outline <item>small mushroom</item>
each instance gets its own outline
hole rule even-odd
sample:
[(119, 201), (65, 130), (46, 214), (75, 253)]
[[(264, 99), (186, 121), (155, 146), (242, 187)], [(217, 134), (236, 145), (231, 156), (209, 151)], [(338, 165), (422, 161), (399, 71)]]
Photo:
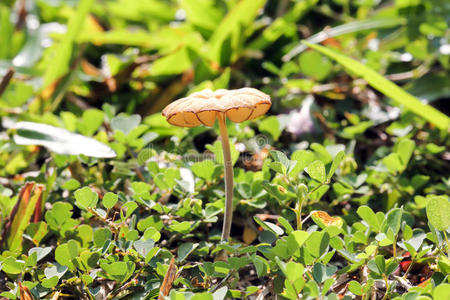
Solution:
[(225, 173), (225, 191), (226, 198), (224, 220), (222, 234), (222, 240), (228, 240), (230, 236), (232, 217), (233, 175), (230, 149), (226, 123), (226, 117), (233, 122), (239, 123), (247, 120), (251, 120), (265, 114), (269, 109), (271, 105), (270, 96), (256, 89), (250, 88), (243, 88), (235, 90), (229, 90), (221, 89), (214, 91), (207, 89), (194, 93), (187, 97), (175, 101), (167, 106), (162, 112), (170, 124), (182, 127), (195, 127), (202, 124), (206, 126), (213, 126), (217, 118), (218, 120), (223, 152)]

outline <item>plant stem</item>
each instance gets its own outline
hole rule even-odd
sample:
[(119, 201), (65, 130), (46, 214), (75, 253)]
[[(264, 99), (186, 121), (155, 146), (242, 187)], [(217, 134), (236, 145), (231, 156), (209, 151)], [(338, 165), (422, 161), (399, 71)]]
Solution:
[(224, 166), (225, 182), (225, 194), (226, 198), (225, 203), (225, 209), (223, 225), (221, 241), (229, 240), (231, 230), (233, 207), (232, 199), (233, 195), (233, 170), (232, 165), (230, 148), (228, 134), (227, 130), (225, 117), (225, 113), (218, 113), (218, 119), (221, 141), (223, 153)]
[(447, 253), (449, 260), (450, 258), (450, 246), (446, 231), (447, 230), (443, 230), (443, 233), (445, 238), (447, 249)]
[(303, 200), (305, 199), (299, 199), (296, 204), (296, 208), (295, 209), (297, 225), (297, 230), (302, 230), (302, 222), (301, 215)]
[(386, 288), (386, 292), (382, 300), (386, 300), (388, 296), (389, 286), (389, 282), (387, 277), (383, 274), (383, 278), (385, 282)]
[(397, 261), (396, 250), (396, 242), (397, 238), (395, 238), (395, 240), (393, 244), (393, 256), (395, 261)]

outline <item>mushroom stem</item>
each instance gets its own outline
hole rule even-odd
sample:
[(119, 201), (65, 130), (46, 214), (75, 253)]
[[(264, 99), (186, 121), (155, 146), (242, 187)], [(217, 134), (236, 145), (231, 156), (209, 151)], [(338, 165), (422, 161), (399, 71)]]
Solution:
[(221, 141), (223, 153), (224, 166), (225, 180), (225, 194), (226, 198), (225, 203), (225, 209), (223, 225), (222, 234), (221, 240), (228, 240), (230, 236), (232, 220), (233, 206), (232, 197), (233, 199), (233, 170), (231, 156), (228, 134), (226, 124), (226, 120), (225, 113), (218, 113), (218, 119)]

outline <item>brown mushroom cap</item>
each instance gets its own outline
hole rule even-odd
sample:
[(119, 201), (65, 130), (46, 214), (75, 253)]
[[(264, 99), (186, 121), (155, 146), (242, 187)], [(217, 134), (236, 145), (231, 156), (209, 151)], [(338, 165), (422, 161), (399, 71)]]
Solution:
[(271, 105), (270, 96), (254, 88), (240, 88), (242, 89), (230, 90), (221, 89), (214, 91), (207, 89), (194, 93), (187, 97), (175, 101), (167, 106), (162, 112), (170, 124), (183, 127), (194, 127), (202, 124), (208, 126), (213, 126), (217, 117), (217, 113), (223, 112), (231, 121), (239, 123), (247, 120), (251, 120), (265, 114), (269, 109)]

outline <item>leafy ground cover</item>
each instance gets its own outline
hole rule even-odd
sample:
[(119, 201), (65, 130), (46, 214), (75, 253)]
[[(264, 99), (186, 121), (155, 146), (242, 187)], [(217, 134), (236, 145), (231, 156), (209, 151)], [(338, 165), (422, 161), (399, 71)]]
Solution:
[[(447, 1), (342, 1), (203, 0), (5, 1), (0, 2), (0, 298), (13, 299), (250, 299), (450, 299), (450, 258), (448, 238), (450, 223), (449, 122), (448, 114), (450, 37)], [(185, 128), (171, 126), (159, 112), (173, 100), (204, 89), (237, 88), (252, 86), (272, 96), (272, 107), (265, 117), (241, 123), (228, 122), (235, 185), (233, 197), (234, 210), (230, 241), (221, 241), (224, 201), (223, 161), (218, 126)]]

